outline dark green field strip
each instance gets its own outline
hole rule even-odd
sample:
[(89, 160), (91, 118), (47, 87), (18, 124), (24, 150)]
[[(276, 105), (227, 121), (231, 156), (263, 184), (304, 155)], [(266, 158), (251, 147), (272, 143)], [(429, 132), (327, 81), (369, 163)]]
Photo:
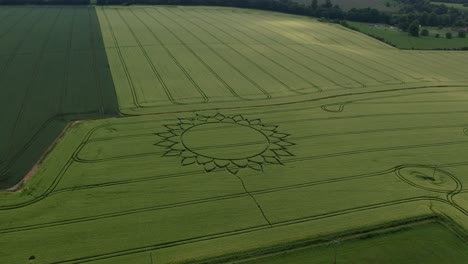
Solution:
[(116, 98), (105, 52), (100, 41), (94, 38), (100, 37), (99, 27), (96, 28), (97, 18), (93, 8), (48, 7), (35, 9), (25, 8), (24, 12), (32, 12), (22, 23), (23, 30), (19, 29), (15, 34), (9, 33), (5, 36), (13, 45), (0, 47), (0, 51), (9, 53), (0, 74), (0, 84), (2, 88), (2, 111), (9, 114), (5, 119), (0, 142), (0, 154), (3, 162), (0, 179), (2, 188), (10, 186), (19, 181), (60, 133), (70, 118), (95, 118), (117, 112)]
[[(4, 52), (3, 47), (6, 47), (5, 42), (6, 41), (5, 36), (13, 33), (12, 31), (16, 30), (20, 30), (20, 26), (18, 26), (27, 16), (28, 15), (32, 13), (33, 9), (29, 9), (20, 9), (14, 10), (10, 12), (6, 11), (9, 15), (5, 17), (1, 26), (0, 27), (0, 39), (2, 39), (2, 54)], [(20, 32), (15, 32), (16, 35)]]
[(27, 35), (33, 28), (31, 24), (36, 24), (44, 13), (46, 11), (42, 10), (29, 9), (24, 11), (22, 15), (19, 15), (20, 19), (6, 31), (2, 35), (1, 49), (0, 49), (3, 54), (7, 54), (9, 55), (14, 52), (17, 52), (21, 43), (26, 39)]

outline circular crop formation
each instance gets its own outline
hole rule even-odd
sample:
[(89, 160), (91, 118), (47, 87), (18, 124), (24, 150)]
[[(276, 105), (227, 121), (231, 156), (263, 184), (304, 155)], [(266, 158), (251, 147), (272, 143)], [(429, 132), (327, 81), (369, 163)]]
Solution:
[(260, 131), (248, 126), (235, 123), (218, 123), (207, 123), (194, 126), (186, 130), (181, 136), (181, 143), (185, 146), (187, 150), (195, 154), (209, 158), (224, 160), (231, 160), (244, 159), (260, 155), (268, 149), (269, 143), (269, 138)]
[(419, 188), (431, 191), (446, 193), (454, 191), (458, 189), (458, 184), (454, 176), (443, 170), (436, 167), (426, 166), (407, 166), (399, 168), (395, 171), (398, 177), (409, 184)]
[(242, 115), (226, 116), (218, 113), (212, 116), (196, 115), (195, 117), (187, 119), (179, 119), (178, 123), (164, 126), (169, 130), (167, 132), (157, 133), (163, 140), (155, 144), (163, 147), (167, 150), (163, 156), (177, 156), (181, 158), (181, 164), (184, 166), (195, 164), (202, 166), (208, 172), (218, 169), (225, 169), (235, 175), (241, 168), (248, 168), (259, 171), (263, 171), (264, 164), (281, 164), (281, 158), (293, 155), (286, 149), (294, 144), (287, 140), (288, 134), (277, 132), (277, 126), (263, 124), (260, 119), (246, 119)]

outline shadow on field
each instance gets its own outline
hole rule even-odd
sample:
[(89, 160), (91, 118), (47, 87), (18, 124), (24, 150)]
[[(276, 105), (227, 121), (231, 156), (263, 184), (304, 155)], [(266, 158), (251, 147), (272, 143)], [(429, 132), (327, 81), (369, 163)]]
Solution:
[(118, 105), (97, 15), (94, 7), (62, 7), (58, 6), (48, 7), (11, 7), (5, 7), (0, 28), (0, 128), (0, 189), (10, 188), (21, 180), (41, 157), (69, 123), (75, 120), (92, 119), (107, 117), (118, 113)]

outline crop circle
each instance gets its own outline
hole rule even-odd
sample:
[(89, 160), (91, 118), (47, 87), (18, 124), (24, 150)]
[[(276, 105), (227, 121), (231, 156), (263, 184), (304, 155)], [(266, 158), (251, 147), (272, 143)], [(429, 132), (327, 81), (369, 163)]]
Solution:
[(259, 155), (268, 149), (269, 143), (268, 137), (258, 130), (246, 125), (242, 125), (234, 123), (213, 122), (194, 126), (186, 130), (181, 136), (181, 141), (188, 151), (190, 151), (201, 156), (217, 159), (221, 159), (228, 160), (248, 158)]
[(396, 173), (401, 179), (409, 184), (421, 189), (437, 192), (448, 193), (457, 190), (458, 184), (454, 176), (443, 170), (435, 167), (420, 165), (422, 166), (405, 166), (397, 169)]
[(199, 115), (192, 118), (179, 119), (178, 123), (166, 125), (167, 132), (155, 133), (163, 139), (155, 145), (167, 148), (163, 156), (175, 156), (180, 157), (182, 166), (197, 164), (204, 167), (205, 171), (209, 172), (218, 169), (225, 169), (235, 175), (240, 169), (247, 168), (262, 172), (265, 164), (282, 164), (282, 157), (294, 156), (287, 149), (294, 144), (288, 141), (289, 134), (282, 133), (277, 130), (278, 126), (263, 124), (260, 119), (246, 119), (242, 115), (228, 116), (219, 113), (211, 116)]

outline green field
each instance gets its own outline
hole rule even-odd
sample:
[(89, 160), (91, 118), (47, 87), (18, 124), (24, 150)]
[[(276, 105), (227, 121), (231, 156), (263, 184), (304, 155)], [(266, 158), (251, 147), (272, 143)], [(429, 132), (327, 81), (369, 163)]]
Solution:
[[(112, 105), (112, 94), (100, 97), (87, 92), (98, 90), (96, 80), (86, 74), (100, 72), (84, 66), (87, 62), (113, 78), (101, 86), (106, 92), (115, 88), (120, 116), (72, 123), (20, 192), (0, 192), (0, 263), (25, 263), (34, 255), (37, 263), (192, 263), (252, 254), (258, 256), (277, 248), (280, 252), (302, 241), (318, 244), (331, 240), (417, 222), (431, 218), (447, 224), (453, 232), (447, 232), (438, 224), (422, 225), (414, 230), (360, 241), (349, 240), (343, 243), (342, 257), (356, 263), (377, 263), (363, 258), (363, 253), (352, 248), (369, 248), (378, 240), (392, 245), (406, 236), (434, 241), (427, 229), (448, 243), (439, 246), (438, 256), (420, 255), (424, 263), (439, 259), (452, 259), (461, 263), (467, 260), (464, 241), (468, 228), (468, 152), (464, 150), (468, 140), (467, 102), (468, 97), (467, 52), (405, 51), (396, 49), (355, 31), (303, 17), (261, 11), (211, 7), (169, 7), (136, 6), (87, 8), (63, 7), (5, 7), (0, 10), (0, 17), (16, 17), (27, 12), (84, 13), (78, 16), (63, 15), (56, 24), (66, 26), (65, 21), (97, 18), (76, 32), (101, 32), (102, 36), (77, 38), (94, 44), (69, 64), (76, 68), (67, 70), (62, 64), (49, 64), (69, 73), (60, 79), (73, 77), (70, 99), (50, 100), (78, 110), (97, 111), (103, 104), (96, 103), (85, 107), (83, 103), (104, 98)], [(37, 101), (24, 116), (32, 120), (49, 101)], [(405, 258), (407, 252), (396, 248), (377, 250), (380, 255), (390, 254), (397, 259)], [(82, 60), (98, 52), (104, 61)], [(29, 26), (44, 25), (41, 18), (28, 22)], [(10, 31), (1, 36), (10, 40), (17, 31)], [(19, 51), (11, 50), (2, 57), (18, 56)], [(1, 124), (10, 122), (10, 115), (2, 115)], [(2, 84), (13, 80), (0, 74)], [(66, 49), (53, 55), (70, 56)], [(34, 74), (23, 74), (35, 84)], [(38, 74), (49, 81), (55, 81), (50, 75)], [(67, 37), (50, 34), (66, 43)], [(12, 111), (3, 105), (3, 114)], [(41, 87), (59, 87), (40, 83)], [(103, 115), (98, 110), (93, 119)], [(37, 41), (28, 44), (42, 45)]]
[[(385, 39), (385, 40), (398, 48), (403, 49), (431, 50), (440, 49), (459, 49), (468, 48), (468, 38), (458, 38), (458, 32), (449, 29), (428, 28), (430, 35), (426, 37), (422, 36), (418, 37), (409, 36), (408, 32), (404, 32), (394, 27), (390, 27), (387, 25), (374, 24), (355, 22), (348, 22), (350, 26), (367, 35)], [(453, 38), (451, 39), (447, 39), (444, 34), (451, 31)], [(441, 36), (437, 39), (436, 37), (437, 32)]]
[(468, 10), (468, 7), (463, 5), (464, 4), (453, 3), (437, 2), (431, 2), (432, 4), (441, 5), (446, 5), (447, 7), (451, 7), (456, 8), (462, 10)]
[(117, 113), (118, 109), (111, 75), (109, 70), (95, 9), (91, 8), (66, 8), (2, 7), (0, 11), (0, 90), (0, 103), (2, 111), (0, 137), (0, 188), (6, 188), (18, 182), (27, 172), (71, 120), (95, 118)]
[[(346, 241), (331, 241), (325, 246), (305, 248), (291, 251), (282, 252), (278, 254), (262, 256), (254, 260), (243, 261), (235, 263), (254, 264), (278, 264), (289, 263), (293, 264), (324, 263), (332, 263), (335, 259), (335, 250), (337, 263), (398, 263), (402, 264), (427, 263), (465, 263), (468, 258), (468, 248), (466, 244), (461, 243), (458, 237), (439, 224), (432, 223), (428, 223), (423, 225), (401, 230), (399, 232), (382, 236)], [(441, 252), (451, 252), (450, 256)]]

